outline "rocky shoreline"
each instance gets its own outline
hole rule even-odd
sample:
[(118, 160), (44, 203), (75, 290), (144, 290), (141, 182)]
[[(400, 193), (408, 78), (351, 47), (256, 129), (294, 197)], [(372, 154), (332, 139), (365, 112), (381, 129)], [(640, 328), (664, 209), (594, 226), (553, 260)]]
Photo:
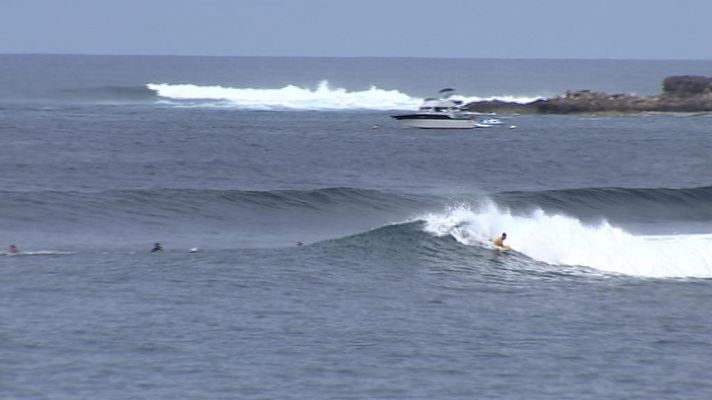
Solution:
[(468, 103), (465, 107), (468, 111), (487, 113), (520, 113), (559, 114), (582, 113), (633, 113), (656, 112), (712, 112), (712, 77), (692, 76), (673, 76), (667, 78), (663, 81), (661, 94), (650, 96), (638, 96), (627, 94), (610, 94), (585, 90), (568, 92), (564, 95), (523, 104), (498, 101), (484, 101)]

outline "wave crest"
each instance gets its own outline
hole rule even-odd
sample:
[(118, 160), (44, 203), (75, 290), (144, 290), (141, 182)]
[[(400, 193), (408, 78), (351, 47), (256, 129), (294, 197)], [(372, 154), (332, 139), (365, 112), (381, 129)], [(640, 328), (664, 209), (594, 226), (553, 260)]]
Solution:
[(418, 207), (427, 202), (427, 197), (345, 187), (334, 187), (308, 190), (276, 190), (268, 191), (189, 189), (162, 189), (116, 190), (100, 192), (53, 191), (25, 192), (0, 191), (0, 206), (4, 211), (0, 219), (4, 223), (57, 223), (61, 221), (81, 222), (95, 219), (126, 220), (147, 220), (174, 221), (186, 218), (203, 218), (209, 220), (235, 218), (246, 213), (252, 214), (256, 211), (269, 214), (281, 212), (298, 216), (307, 213), (333, 212), (336, 216), (347, 212), (364, 213), (376, 213), (383, 210), (397, 210)]
[(610, 221), (646, 222), (655, 221), (712, 221), (712, 187), (682, 188), (678, 189), (658, 188), (593, 188), (551, 190), (530, 192), (503, 192), (493, 196), (498, 203), (517, 209), (541, 208), (550, 212), (570, 214), (589, 219), (605, 218)]

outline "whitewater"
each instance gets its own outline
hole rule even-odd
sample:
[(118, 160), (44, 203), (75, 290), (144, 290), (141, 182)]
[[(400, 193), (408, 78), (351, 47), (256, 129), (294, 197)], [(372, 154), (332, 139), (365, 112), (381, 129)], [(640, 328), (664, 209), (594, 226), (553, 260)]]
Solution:
[[(205, 86), (189, 84), (149, 83), (145, 86), (165, 101), (174, 101), (184, 106), (225, 107), (240, 109), (265, 110), (402, 110), (417, 109), (425, 99), (411, 96), (396, 89), (382, 89), (374, 86), (362, 91), (347, 90), (343, 88), (332, 88), (327, 80), (321, 80), (315, 88), (301, 87), (292, 84), (281, 88), (242, 88), (217, 86)], [(538, 96), (531, 97), (506, 95), (502, 96), (481, 97), (458, 94), (451, 98), (467, 102), (497, 100), (509, 102), (527, 103), (543, 98)]]
[(587, 224), (576, 218), (560, 214), (551, 214), (539, 209), (527, 214), (514, 214), (509, 210), (503, 209), (491, 201), (475, 209), (467, 204), (450, 207), (446, 212), (427, 215), (421, 218), (425, 223), (425, 231), (437, 236), (451, 236), (463, 245), (491, 247), (489, 241), (503, 232), (508, 232), (507, 242), (515, 251), (535, 260), (555, 266), (571, 266), (588, 267), (601, 271), (643, 277), (685, 277), (712, 278), (712, 234), (646, 235), (635, 235), (604, 220), (594, 224)]

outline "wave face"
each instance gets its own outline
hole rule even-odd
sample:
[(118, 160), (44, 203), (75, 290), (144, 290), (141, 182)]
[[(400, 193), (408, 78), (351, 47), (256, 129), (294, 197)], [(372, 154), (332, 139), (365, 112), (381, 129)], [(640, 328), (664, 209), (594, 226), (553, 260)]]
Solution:
[(424, 230), (437, 237), (450, 236), (462, 244), (488, 247), (490, 239), (506, 231), (508, 235), (507, 243), (517, 252), (537, 261), (559, 266), (582, 266), (613, 273), (646, 277), (712, 277), (712, 234), (696, 235), (691, 234), (647, 236), (635, 235), (604, 220), (594, 224), (587, 224), (576, 218), (562, 214), (554, 214), (538, 209), (526, 214), (515, 214), (489, 202), (476, 210), (464, 205), (451, 208), (442, 213), (425, 215), (422, 219), (425, 223)]
[[(424, 99), (410, 96), (397, 90), (385, 90), (373, 86), (363, 91), (351, 91), (341, 88), (332, 88), (327, 81), (321, 81), (315, 89), (300, 87), (292, 85), (274, 89), (262, 88), (237, 88), (218, 86), (205, 86), (186, 84), (149, 83), (145, 86), (165, 100), (178, 102), (185, 105), (201, 106), (228, 107), (256, 110), (413, 110), (419, 107)], [(467, 102), (498, 99), (503, 101), (528, 102), (538, 99), (538, 97), (521, 97), (509, 96), (482, 98), (478, 97), (455, 96), (453, 98)]]

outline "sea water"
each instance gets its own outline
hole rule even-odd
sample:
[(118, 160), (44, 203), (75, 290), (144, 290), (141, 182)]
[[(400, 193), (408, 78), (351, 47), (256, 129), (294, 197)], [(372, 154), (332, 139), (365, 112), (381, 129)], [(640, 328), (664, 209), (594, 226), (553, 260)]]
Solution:
[[(0, 56), (0, 243), (18, 245), (21, 254), (0, 257), (0, 399), (215, 399), (552, 399), (709, 398), (712, 394), (712, 306), (712, 118), (707, 114), (649, 114), (618, 116), (503, 115), (504, 127), (467, 130), (402, 129), (390, 115), (412, 109), (444, 87), (454, 87), (462, 100), (495, 99), (524, 102), (582, 89), (654, 95), (667, 75), (710, 74), (712, 61), (245, 58), (66, 56)], [(488, 240), (506, 231), (512, 252), (494, 252)], [(164, 244), (164, 252), (150, 253), (154, 241)]]

